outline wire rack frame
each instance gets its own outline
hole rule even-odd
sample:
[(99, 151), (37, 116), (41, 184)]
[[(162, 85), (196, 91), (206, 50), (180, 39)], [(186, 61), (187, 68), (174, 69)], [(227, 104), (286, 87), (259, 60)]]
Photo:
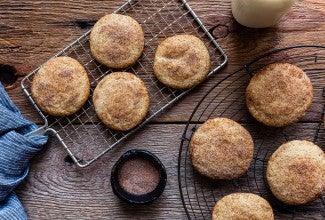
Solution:
[[(236, 71), (228, 75), (221, 81), (214, 85), (201, 99), (193, 111), (185, 128), (180, 145), (178, 165), (178, 174), (179, 188), (184, 208), (189, 219), (210, 219), (215, 203), (224, 196), (236, 192), (249, 192), (257, 194), (268, 200), (273, 208), (276, 219), (325, 219), (325, 194), (311, 204), (300, 206), (288, 206), (277, 200), (272, 194), (267, 185), (265, 174), (267, 162), (272, 153), (284, 142), (295, 139), (304, 139), (312, 141), (324, 149), (325, 143), (325, 130), (323, 126), (323, 121), (325, 106), (325, 46), (311, 45), (299, 45), (279, 49), (272, 51), (257, 58)], [(250, 79), (256, 71), (268, 64), (275, 62), (288, 62), (302, 68), (307, 74), (311, 80), (314, 88), (314, 97), (312, 106), (303, 118), (296, 124), (282, 128), (273, 128), (267, 127), (257, 122), (250, 116), (245, 103), (245, 91)], [(190, 140), (197, 127), (208, 119), (216, 117), (225, 117), (230, 118), (238, 122), (248, 129), (253, 137), (255, 147), (253, 161), (249, 169), (245, 175), (238, 179), (230, 181), (216, 181), (207, 178), (194, 171), (189, 156), (188, 148)]]
[(129, 0), (113, 13), (128, 15), (134, 18), (142, 25), (145, 35), (145, 48), (143, 54), (135, 64), (128, 68), (118, 71), (127, 71), (133, 73), (143, 80), (148, 90), (151, 100), (149, 112), (141, 124), (127, 132), (120, 132), (109, 129), (97, 118), (91, 99), (92, 94), (98, 82), (106, 75), (114, 71), (95, 61), (90, 52), (89, 40), (90, 30), (85, 33), (69, 45), (52, 57), (65, 56), (69, 56), (78, 60), (84, 67), (88, 73), (91, 83), (91, 94), (88, 100), (81, 110), (67, 117), (54, 117), (44, 114), (37, 106), (31, 94), (31, 85), (33, 77), (40, 67), (36, 69), (24, 78), (21, 83), (22, 89), (32, 104), (44, 121), (44, 125), (34, 132), (41, 133), (47, 132), (54, 134), (65, 148), (72, 159), (79, 167), (84, 167), (88, 166), (134, 133), (167, 108), (187, 94), (192, 89), (184, 90), (177, 90), (169, 88), (163, 85), (154, 77), (152, 68), (155, 49), (162, 40), (168, 37), (178, 34), (191, 34), (200, 38), (206, 45), (209, 50), (211, 58), (211, 70), (208, 76), (212, 75), (222, 68), (227, 62), (227, 58), (224, 52), (213, 37), (205, 27), (201, 21), (185, 0), (141, 0), (133, 1)]

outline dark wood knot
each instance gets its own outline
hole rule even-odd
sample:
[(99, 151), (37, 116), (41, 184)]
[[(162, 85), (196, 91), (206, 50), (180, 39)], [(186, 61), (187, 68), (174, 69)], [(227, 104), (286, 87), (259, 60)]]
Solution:
[(10, 65), (4, 64), (0, 64), (0, 80), (4, 87), (7, 89), (15, 88), (17, 83), (16, 83), (18, 78), (16, 68)]
[(228, 36), (230, 32), (228, 26), (226, 25), (220, 24), (216, 26), (214, 26), (214, 27), (210, 29), (210, 33), (217, 39), (224, 38)]

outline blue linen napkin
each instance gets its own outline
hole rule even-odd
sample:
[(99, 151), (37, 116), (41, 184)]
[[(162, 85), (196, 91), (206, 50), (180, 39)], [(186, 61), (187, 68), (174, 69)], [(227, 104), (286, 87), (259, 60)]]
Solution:
[(32, 134), (34, 135), (29, 135), (29, 133), (37, 129), (37, 125), (30, 121), (24, 118), (9, 97), (1, 83), (0, 84), (0, 219), (7, 220), (19, 220), (28, 219), (23, 207), (18, 198), (13, 191), (16, 186), (24, 180), (28, 173), (30, 160), (37, 152), (41, 150), (43, 145), (47, 142), (48, 137), (44, 135)]

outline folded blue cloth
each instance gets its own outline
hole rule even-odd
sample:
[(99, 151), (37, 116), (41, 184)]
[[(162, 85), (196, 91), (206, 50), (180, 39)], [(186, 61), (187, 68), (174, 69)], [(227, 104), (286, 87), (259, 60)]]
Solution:
[(28, 173), (30, 160), (37, 152), (41, 150), (43, 145), (47, 142), (48, 137), (44, 135), (36, 135), (38, 134), (29, 135), (29, 133), (39, 128), (32, 122), (24, 118), (18, 109), (10, 99), (1, 83), (0, 84), (0, 219), (7, 220), (5, 219), (12, 220), (28, 219), (26, 214), (17, 196), (13, 193), (13, 189), (26, 177)]

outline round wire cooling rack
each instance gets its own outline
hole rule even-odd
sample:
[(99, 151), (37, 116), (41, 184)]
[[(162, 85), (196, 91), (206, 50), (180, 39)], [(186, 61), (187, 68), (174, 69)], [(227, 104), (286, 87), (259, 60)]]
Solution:
[[(272, 51), (257, 58), (236, 71), (228, 75), (221, 81), (215, 85), (207, 92), (194, 109), (185, 128), (180, 145), (178, 165), (178, 173), (179, 187), (184, 208), (189, 219), (211, 219), (211, 213), (216, 202), (224, 196), (236, 192), (249, 192), (257, 194), (268, 200), (273, 208), (276, 219), (325, 219), (325, 195), (313, 202), (309, 204), (301, 206), (287, 206), (276, 199), (272, 194), (267, 186), (265, 174), (268, 159), (275, 150), (284, 142), (295, 139), (303, 139), (312, 141), (324, 149), (325, 143), (325, 130), (321, 123), (324, 116), (325, 96), (325, 46), (311, 45), (298, 45), (279, 49)], [(303, 69), (311, 80), (314, 88), (314, 97), (312, 105), (306, 114), (298, 123), (282, 128), (273, 128), (267, 127), (259, 123), (251, 117), (246, 107), (245, 100), (245, 91), (249, 81), (253, 74), (266, 65), (275, 62), (287, 62), (295, 65)], [(248, 129), (254, 140), (255, 147), (253, 160), (249, 169), (245, 175), (238, 179), (225, 181), (209, 179), (194, 171), (189, 156), (188, 148), (191, 137), (197, 127), (208, 119), (217, 117), (225, 117), (230, 118), (238, 122)]]

